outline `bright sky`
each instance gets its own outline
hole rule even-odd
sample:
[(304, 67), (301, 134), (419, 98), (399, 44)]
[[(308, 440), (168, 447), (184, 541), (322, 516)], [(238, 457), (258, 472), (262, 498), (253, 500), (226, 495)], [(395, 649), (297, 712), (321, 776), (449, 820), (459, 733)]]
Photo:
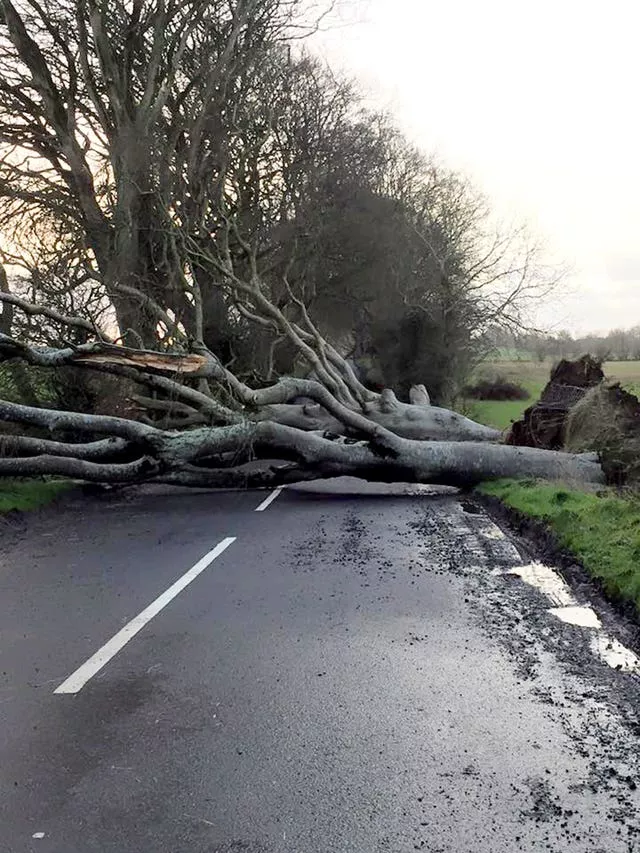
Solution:
[(543, 311), (540, 319), (548, 325), (580, 332), (640, 324), (640, 6), (633, 0), (535, 0), (370, 0), (349, 8), (360, 18), (356, 25), (334, 28), (320, 36), (316, 46), (332, 63), (357, 76), (381, 104), (390, 108), (407, 134), (426, 151), (435, 152), (444, 163), (469, 174), (502, 214), (525, 218), (554, 254), (574, 267), (563, 295)]

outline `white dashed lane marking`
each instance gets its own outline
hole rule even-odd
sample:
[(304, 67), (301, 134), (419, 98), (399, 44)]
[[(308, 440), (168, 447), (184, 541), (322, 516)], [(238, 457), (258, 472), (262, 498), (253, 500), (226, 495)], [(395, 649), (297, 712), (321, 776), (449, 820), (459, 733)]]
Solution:
[(53, 693), (57, 694), (77, 694), (91, 678), (98, 672), (154, 617), (163, 609), (235, 541), (235, 537), (228, 537), (223, 540), (204, 556), (172, 585), (141, 612), (129, 622), (108, 641), (90, 658), (64, 681)]
[(255, 510), (257, 512), (261, 512), (267, 509), (270, 505), (280, 494), (285, 487), (281, 486), (276, 488), (275, 488), (271, 494), (261, 502)]

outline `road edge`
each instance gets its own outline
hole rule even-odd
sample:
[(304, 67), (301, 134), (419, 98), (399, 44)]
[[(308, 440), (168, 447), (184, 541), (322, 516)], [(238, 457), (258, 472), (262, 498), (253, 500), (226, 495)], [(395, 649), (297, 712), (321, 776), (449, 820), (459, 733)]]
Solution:
[(517, 539), (518, 550), (525, 552), (525, 558), (544, 563), (555, 568), (569, 586), (594, 602), (605, 623), (615, 629), (618, 634), (622, 627), (625, 643), (636, 652), (640, 652), (640, 615), (633, 602), (608, 594), (601, 580), (590, 573), (577, 556), (561, 544), (553, 530), (543, 522), (509, 506), (497, 497), (483, 494), (475, 490), (465, 494), (464, 499), (472, 501), (477, 507), (483, 510), (500, 526), (510, 531)]

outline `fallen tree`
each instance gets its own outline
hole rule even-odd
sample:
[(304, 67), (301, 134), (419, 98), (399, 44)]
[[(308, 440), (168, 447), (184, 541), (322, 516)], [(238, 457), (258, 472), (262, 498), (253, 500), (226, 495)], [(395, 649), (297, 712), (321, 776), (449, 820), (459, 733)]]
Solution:
[[(154, 402), (168, 410), (177, 403), (210, 423), (191, 429), (158, 429), (152, 422), (39, 408), (0, 401), (0, 420), (48, 435), (9, 434), (0, 436), (0, 476), (58, 475), (96, 482), (123, 483), (160, 482), (191, 486), (239, 487), (272, 486), (345, 474), (378, 481), (396, 481), (466, 486), (491, 478), (527, 476), (599, 483), (605, 479), (595, 454), (572, 454), (500, 444), (499, 434), (454, 412), (427, 404), (424, 391), (415, 388), (414, 403), (401, 404), (389, 390), (358, 401), (362, 389), (336, 355), (333, 364), (342, 369), (350, 402), (343, 401), (316, 380), (287, 377), (263, 389), (252, 389), (242, 382), (208, 350), (182, 355), (135, 350), (99, 341), (64, 349), (30, 346), (0, 334), (0, 359), (19, 359), (38, 366), (74, 365), (127, 377), (164, 396)], [(185, 380), (206, 382), (207, 392), (185, 384)], [(74, 442), (67, 440), (69, 434), (82, 437)], [(308, 402), (294, 402), (301, 396)]]

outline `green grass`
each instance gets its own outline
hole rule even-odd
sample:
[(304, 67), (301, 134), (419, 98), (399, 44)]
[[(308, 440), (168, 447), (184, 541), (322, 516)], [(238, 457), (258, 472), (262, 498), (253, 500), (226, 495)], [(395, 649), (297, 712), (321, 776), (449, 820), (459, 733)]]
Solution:
[[(531, 398), (520, 401), (491, 401), (463, 400), (460, 407), (464, 414), (479, 422), (502, 430), (508, 428), (512, 421), (520, 419), (524, 411), (538, 399), (549, 378), (552, 367), (550, 360), (545, 362), (516, 360), (494, 360), (485, 362), (476, 370), (476, 379), (483, 376), (493, 377), (499, 374), (508, 380), (519, 384), (529, 392)], [(640, 396), (640, 360), (631, 362), (608, 362), (604, 364), (603, 369), (608, 379), (620, 382), (625, 389)]]
[(5, 513), (14, 510), (24, 511), (36, 509), (50, 503), (63, 492), (71, 488), (73, 483), (63, 480), (14, 479), (0, 478), (0, 513)]
[(466, 400), (462, 401), (462, 407), (466, 415), (479, 422), (502, 430), (508, 428), (512, 421), (520, 419), (525, 409), (538, 399), (549, 377), (552, 365), (548, 363), (531, 361), (506, 360), (485, 362), (477, 369), (475, 378), (501, 376), (524, 387), (529, 393), (529, 399), (512, 401)]
[(603, 367), (605, 373), (608, 379), (620, 382), (623, 388), (640, 397), (640, 361), (630, 361), (628, 362), (607, 362)]
[(480, 423), (502, 430), (508, 428), (512, 422), (520, 419), (525, 409), (533, 402), (534, 397), (527, 401), (500, 401), (478, 400), (469, 401), (465, 404), (464, 413), (472, 419)]
[(595, 577), (601, 579), (608, 594), (614, 598), (632, 601), (640, 613), (640, 497), (622, 498), (609, 491), (590, 493), (534, 481), (499, 480), (482, 484), (478, 489), (481, 493), (499, 498), (507, 506), (548, 524), (562, 545), (578, 557), (587, 570)]

